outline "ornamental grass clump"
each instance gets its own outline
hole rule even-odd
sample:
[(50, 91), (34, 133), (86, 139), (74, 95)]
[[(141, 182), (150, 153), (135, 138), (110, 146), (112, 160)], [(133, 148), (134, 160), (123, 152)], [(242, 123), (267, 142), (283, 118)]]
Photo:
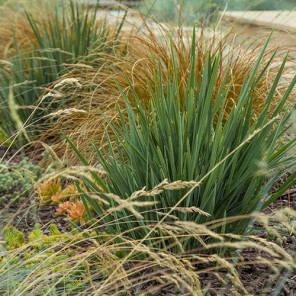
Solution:
[(79, 57), (87, 57), (95, 49), (106, 54), (112, 54), (118, 50), (120, 25), (114, 25), (113, 28), (108, 27), (104, 20), (97, 21), (97, 7), (92, 10), (82, 7), (71, 1), (64, 7), (57, 3), (54, 7), (43, 5), (38, 14), (31, 13), (29, 9), (19, 15), (19, 19), (2, 29), (5, 37), (11, 41), (7, 43), (7, 49), (0, 45), (1, 54), (6, 57), (0, 64), (0, 110), (1, 129), (9, 136), (13, 135), (20, 130), (12, 113), (8, 98), (10, 90), (14, 95), (13, 104), (17, 110), (17, 114), (29, 137), (20, 139), (24, 141), (29, 141), (42, 132), (40, 126), (47, 114), (58, 107), (54, 102), (54, 98), (60, 95), (56, 92), (46, 96), (42, 96), (43, 92), (55, 81), (60, 78), (67, 67), (76, 63)]
[[(172, 221), (176, 219), (185, 222), (203, 223), (207, 221), (238, 215), (246, 215), (254, 211), (259, 211), (268, 205), (295, 182), (296, 172), (275, 192), (270, 192), (271, 186), (289, 167), (296, 158), (286, 157), (286, 152), (295, 145), (295, 138), (287, 144), (282, 144), (281, 139), (290, 126), (289, 120), (293, 111), (286, 108), (286, 102), (296, 82), (295, 76), (276, 108), (270, 113), (270, 109), (287, 57), (284, 60), (267, 96), (260, 114), (253, 121), (253, 91), (260, 79), (268, 69), (273, 57), (264, 65), (263, 70), (257, 73), (267, 45), (267, 41), (251, 73), (245, 73), (245, 78), (238, 99), (229, 112), (225, 121), (225, 114), (230, 83), (226, 83), (229, 74), (225, 73), (223, 82), (214, 96), (213, 92), (217, 79), (220, 57), (219, 53), (212, 59), (210, 52), (204, 64), (201, 77), (195, 74), (195, 51), (192, 47), (190, 68), (188, 72), (188, 84), (181, 87), (177, 84), (176, 73), (172, 79), (163, 82), (160, 67), (155, 77), (154, 90), (148, 81), (146, 86), (150, 89), (151, 99), (147, 106), (143, 105), (130, 82), (130, 92), (132, 92), (136, 110), (134, 110), (125, 94), (125, 90), (120, 90), (125, 103), (124, 109), (118, 106), (118, 112), (122, 122), (118, 124), (107, 120), (105, 131), (105, 136), (109, 144), (107, 148), (92, 145), (98, 160), (107, 173), (108, 181), (104, 183), (95, 172), (91, 172), (105, 192), (104, 194), (93, 181), (83, 178), (87, 191), (80, 190), (82, 201), (90, 204), (105, 224), (107, 233), (126, 233), (134, 239), (140, 239), (149, 233), (149, 238), (156, 240), (155, 244), (169, 244), (160, 233), (149, 232), (150, 221)], [(227, 226), (232, 233), (243, 233), (248, 223), (246, 218)], [(85, 165), (90, 165), (73, 144), (69, 141)], [(175, 74), (177, 66), (174, 59), (174, 51), (172, 47), (171, 52)], [(115, 141), (111, 142), (108, 129), (115, 135)], [(183, 244), (183, 248), (193, 248), (189, 241)], [(180, 190), (172, 191), (178, 183), (182, 185)], [(185, 100), (180, 104), (180, 89)], [(123, 118), (123, 110), (126, 110), (128, 121)], [(98, 201), (103, 202), (105, 211), (98, 205)], [(221, 227), (214, 230), (222, 233), (225, 228)], [(149, 191), (156, 186), (157, 190), (153, 194)], [(115, 207), (115, 211), (108, 211), (108, 207)], [(195, 33), (193, 33), (193, 46), (195, 43)], [(110, 223), (115, 218), (119, 223)]]

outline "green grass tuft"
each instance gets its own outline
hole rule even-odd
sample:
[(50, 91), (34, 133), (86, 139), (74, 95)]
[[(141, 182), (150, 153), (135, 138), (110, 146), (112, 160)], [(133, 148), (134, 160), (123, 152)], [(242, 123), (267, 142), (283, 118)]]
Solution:
[[(112, 213), (121, 223), (110, 225), (110, 214), (104, 215), (102, 219), (111, 234), (126, 232), (134, 239), (140, 239), (148, 235), (154, 236), (147, 229), (150, 221), (162, 221), (161, 213), (168, 221), (173, 221), (172, 215), (183, 221), (199, 223), (258, 211), (268, 205), (295, 182), (295, 173), (267, 200), (272, 185), (285, 171), (282, 165), (292, 160), (285, 157), (288, 150), (295, 145), (295, 139), (286, 145), (281, 144), (280, 139), (289, 127), (289, 120), (293, 111), (286, 109), (285, 103), (296, 82), (294, 78), (276, 109), (270, 114), (271, 103), (279, 82), (286, 60), (284, 60), (281, 68), (271, 87), (263, 107), (256, 120), (252, 121), (253, 109), (253, 90), (268, 67), (270, 60), (261, 72), (257, 73), (268, 42), (267, 41), (251, 73), (246, 75), (237, 103), (232, 108), (226, 120), (224, 121), (226, 101), (230, 85), (226, 84), (228, 72), (226, 76), (215, 97), (213, 92), (217, 78), (220, 56), (212, 58), (210, 52), (204, 64), (202, 76), (195, 76), (195, 51), (192, 50), (188, 81), (182, 88), (177, 84), (176, 65), (174, 59), (174, 53), (172, 48), (174, 74), (173, 80), (163, 81), (160, 69), (155, 77), (155, 90), (150, 89), (151, 97), (148, 107), (142, 104), (130, 82), (130, 87), (137, 110), (133, 109), (123, 90), (122, 92), (129, 121), (125, 121), (122, 109), (117, 107), (121, 119), (120, 126), (106, 119), (115, 137), (115, 143), (111, 142), (107, 128), (104, 133), (110, 145), (107, 149), (93, 145), (99, 161), (107, 173), (108, 179), (106, 191), (112, 194), (105, 194), (90, 180), (84, 179), (87, 192), (80, 191), (83, 200), (91, 205), (98, 215), (103, 215), (98, 203), (92, 196), (100, 195), (111, 207), (118, 207)], [(194, 181), (189, 191), (190, 183), (177, 192), (164, 189), (172, 189), (162, 181)], [(229, 231), (236, 233), (243, 233), (249, 221), (241, 220), (227, 226)], [(72, 146), (85, 165), (89, 165), (73, 144), (69, 141)], [(152, 197), (148, 190), (159, 188), (159, 195)], [(180, 104), (180, 89), (184, 90), (184, 102)], [(192, 248), (191, 244), (186, 242), (183, 247)], [(224, 232), (225, 228), (219, 228), (215, 231)], [(279, 114), (284, 110), (285, 114), (281, 118)], [(138, 195), (133, 195), (135, 191), (140, 191)], [(201, 214), (200, 210), (211, 215)], [(195, 44), (195, 35), (191, 44)], [(93, 177), (99, 179), (93, 171)]]

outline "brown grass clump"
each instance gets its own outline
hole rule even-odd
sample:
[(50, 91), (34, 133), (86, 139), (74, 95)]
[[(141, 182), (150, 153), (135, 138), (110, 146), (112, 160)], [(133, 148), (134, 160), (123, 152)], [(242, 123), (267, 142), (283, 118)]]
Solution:
[(33, 0), (35, 1), (22, 0), (24, 1), (19, 0), (17, 1), (10, 1), (0, 6), (0, 60), (4, 60), (15, 55), (16, 53), (14, 43), (14, 37), (18, 48), (25, 52), (32, 50), (32, 42), (30, 39), (32, 37), (34, 41), (34, 35), (31, 27), (27, 19), (26, 14), (24, 11), (24, 8), (33, 15), (43, 19), (52, 17), (51, 9), (48, 8), (53, 4), (47, 1)]
[[(49, 128), (42, 140), (51, 139), (55, 150), (66, 158), (69, 163), (75, 163), (76, 159), (75, 153), (67, 148), (65, 141), (60, 135), (61, 130), (65, 132), (83, 155), (87, 155), (89, 161), (93, 160), (89, 150), (89, 142), (93, 140), (99, 147), (106, 144), (103, 126), (106, 122), (101, 112), (109, 119), (116, 120), (117, 114), (116, 103), (124, 107), (122, 96), (115, 82), (114, 78), (127, 97), (131, 98), (129, 80), (136, 92), (139, 99), (148, 104), (151, 97), (149, 86), (150, 83), (152, 92), (155, 92), (155, 75), (160, 68), (161, 74), (157, 79), (157, 83), (166, 84), (168, 80), (172, 81), (174, 70), (174, 60), (175, 59), (180, 98), (181, 102), (184, 97), (184, 91), (188, 83), (190, 67), (190, 61), (192, 28), (170, 28), (158, 23), (149, 24), (141, 19), (143, 30), (128, 34), (127, 56), (123, 58), (119, 55), (111, 56), (93, 54), (88, 58), (89, 62), (69, 68), (69, 73), (62, 78), (76, 79), (81, 87), (76, 87), (64, 85), (62, 89), (55, 87), (58, 98), (52, 99), (67, 107), (60, 110), (59, 116), (52, 117), (49, 121)], [(196, 36), (195, 50), (197, 54), (195, 72), (197, 79), (201, 77), (207, 54), (211, 53), (213, 57), (217, 54), (221, 55), (218, 78), (214, 94), (214, 98), (228, 70), (229, 70), (226, 83), (230, 84), (230, 91), (227, 99), (227, 110), (230, 110), (237, 100), (245, 77), (253, 68), (262, 49), (263, 44), (234, 46), (234, 27), (227, 31), (206, 29), (201, 25), (196, 31)], [(280, 65), (275, 59), (271, 64), (270, 70), (265, 73), (254, 90), (254, 121), (261, 110)], [(283, 80), (276, 92), (271, 110), (276, 107), (288, 82)], [(259, 71), (263, 69), (272, 54), (271, 50), (265, 52), (263, 60)], [(170, 42), (174, 52), (174, 58), (171, 53)]]

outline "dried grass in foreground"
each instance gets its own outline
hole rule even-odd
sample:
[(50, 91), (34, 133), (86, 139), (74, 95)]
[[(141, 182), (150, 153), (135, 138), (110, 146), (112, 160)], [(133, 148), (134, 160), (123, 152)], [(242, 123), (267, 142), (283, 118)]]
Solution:
[[(219, 225), (227, 224), (246, 217), (230, 217), (230, 218), (201, 225), (191, 222), (178, 221), (157, 223), (157, 221), (150, 221), (146, 225), (147, 229), (154, 228), (156, 232), (162, 233), (162, 239), (174, 241), (168, 249), (156, 248), (153, 241), (148, 245), (132, 239), (122, 233), (117, 236), (110, 236), (103, 232), (104, 225), (97, 226), (98, 236), (91, 229), (84, 229), (80, 234), (77, 230), (70, 234), (61, 234), (57, 232), (52, 232), (49, 240), (49, 236), (41, 236), (37, 226), (35, 236), (31, 241), (9, 251), (5, 242), (1, 239), (1, 261), (0, 265), (1, 295), (139, 295), (144, 292), (148, 295), (161, 295), (161, 291), (168, 291), (173, 295), (242, 295), (252, 295), (256, 288), (245, 284), (245, 278), (248, 271), (259, 265), (264, 272), (260, 274), (254, 274), (265, 284), (261, 290), (261, 295), (269, 295), (282, 280), (284, 275), (289, 276), (296, 267), (295, 256), (275, 243), (254, 235), (234, 235), (230, 233), (223, 233), (219, 234), (212, 231)], [(284, 209), (270, 215), (258, 214), (248, 215), (269, 232), (272, 224), (288, 226), (290, 217), (296, 216), (296, 212), (289, 209)], [(180, 244), (187, 240), (195, 240), (197, 248), (183, 253)], [(251, 249), (253, 256), (251, 261), (247, 254)], [(296, 230), (291, 227), (290, 231), (296, 236)], [(175, 247), (180, 248), (178, 252), (171, 252)], [(280, 233), (273, 229), (275, 235), (281, 237)], [(132, 251), (132, 256), (125, 260)], [(117, 274), (112, 273), (116, 268)]]

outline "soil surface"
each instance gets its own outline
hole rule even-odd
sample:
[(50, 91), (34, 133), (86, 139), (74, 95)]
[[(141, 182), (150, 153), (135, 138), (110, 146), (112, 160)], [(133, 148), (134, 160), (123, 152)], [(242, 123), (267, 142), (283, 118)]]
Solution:
[[(13, 225), (19, 230), (25, 233), (26, 236), (31, 233), (36, 223), (40, 223), (43, 228), (45, 234), (47, 234), (49, 230), (49, 226), (52, 224), (56, 224), (58, 228), (61, 232), (65, 232), (71, 229), (66, 221), (63, 221), (65, 217), (54, 215), (57, 207), (52, 205), (44, 206), (40, 206), (40, 202), (36, 199), (36, 195), (32, 190), (26, 197), (25, 203), (0, 203), (0, 223), (1, 229), (6, 226)], [(6, 160), (13, 164), (19, 163), (24, 157), (28, 157), (32, 163), (37, 164), (41, 159), (41, 157), (35, 157), (31, 151), (23, 151), (16, 148), (10, 148), (8, 151), (6, 147), (0, 147), (0, 159)], [(20, 187), (15, 187), (10, 191), (19, 191)], [(2, 193), (0, 191), (0, 198)]]

